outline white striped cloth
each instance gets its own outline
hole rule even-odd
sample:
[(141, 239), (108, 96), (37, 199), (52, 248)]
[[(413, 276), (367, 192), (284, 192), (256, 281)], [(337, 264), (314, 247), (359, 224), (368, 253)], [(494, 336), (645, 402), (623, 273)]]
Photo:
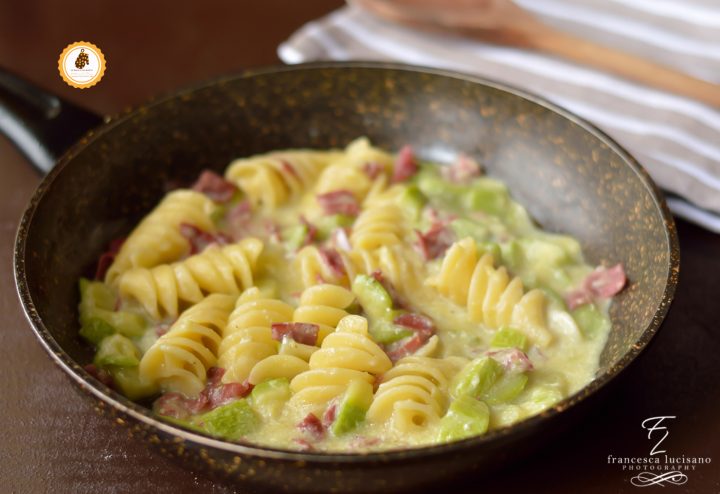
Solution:
[[(369, 60), (398, 61), (416, 65), (445, 68), (484, 76), (539, 94), (596, 124), (628, 149), (648, 170), (662, 188), (671, 193), (667, 203), (675, 214), (720, 233), (720, 111), (690, 99), (640, 85), (587, 67), (529, 51), (421, 32), (382, 21), (354, 6), (347, 6), (304, 26), (278, 48), (280, 59), (290, 64), (319, 60)], [(715, 83), (720, 83), (720, 0), (515, 0), (554, 27), (669, 66)]]

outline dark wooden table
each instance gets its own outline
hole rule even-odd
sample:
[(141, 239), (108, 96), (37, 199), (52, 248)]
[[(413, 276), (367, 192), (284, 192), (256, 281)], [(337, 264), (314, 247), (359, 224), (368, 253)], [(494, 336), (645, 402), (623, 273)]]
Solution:
[[(203, 79), (253, 66), (277, 63), (276, 46), (300, 25), (340, 5), (336, 0), (237, 2), (97, 2), (24, 0), (0, 3), (0, 64), (76, 102), (101, 113), (114, 113), (154, 95)], [(457, 492), (634, 492), (629, 473), (607, 463), (608, 456), (647, 456), (651, 444), (639, 424), (645, 417), (675, 414), (665, 446), (671, 455), (712, 457), (713, 463), (689, 472), (686, 485), (665, 487), (662, 492), (720, 492), (720, 398), (718, 382), (720, 375), (720, 238), (680, 220), (679, 227), (682, 251), (681, 281), (672, 310), (653, 345), (625, 375), (613, 391), (581, 425), (548, 444), (541, 453), (491, 476), (457, 478)], [(224, 486), (175, 465), (97, 416), (45, 354), (33, 336), (19, 306), (12, 279), (11, 258), (16, 225), (26, 203), (40, 178), (8, 143), (0, 137), (0, 226), (3, 232), (0, 241), (0, 373), (3, 383), (0, 400), (0, 492), (107, 492), (210, 493), (245, 492), (244, 486)], [(103, 82), (91, 89), (79, 90), (66, 87), (57, 74), (57, 56), (68, 43), (81, 40), (94, 42), (105, 52), (109, 66)]]

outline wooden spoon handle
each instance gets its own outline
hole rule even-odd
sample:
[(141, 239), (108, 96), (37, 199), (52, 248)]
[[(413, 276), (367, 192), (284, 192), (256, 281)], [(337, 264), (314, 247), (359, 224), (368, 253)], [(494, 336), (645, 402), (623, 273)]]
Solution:
[(468, 1), (432, 0), (347, 0), (380, 17), (428, 31), (446, 33), (473, 38), (492, 43), (519, 47), (557, 56), (586, 65), (653, 87), (691, 98), (716, 107), (720, 108), (720, 85), (698, 79), (662, 65), (561, 32), (543, 23), (532, 14), (509, 0), (482, 0)]
[(643, 84), (697, 100), (716, 107), (720, 107), (720, 86), (682, 73), (659, 64), (570, 35), (561, 32), (539, 23), (531, 29), (525, 31), (525, 41), (528, 47), (537, 51), (561, 57), (606, 71)]

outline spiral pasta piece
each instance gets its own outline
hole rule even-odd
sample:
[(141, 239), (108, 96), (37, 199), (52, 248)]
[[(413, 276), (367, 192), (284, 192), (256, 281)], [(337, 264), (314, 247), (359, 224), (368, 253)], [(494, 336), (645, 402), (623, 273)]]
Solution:
[(311, 369), (298, 375), (289, 383), (293, 396), (290, 400), (299, 407), (309, 407), (316, 411), (324, 409), (331, 400), (342, 394), (353, 380), (364, 380), (370, 383), (374, 383), (374, 376), (387, 371), (392, 367), (392, 363), (383, 350), (369, 337), (367, 320), (361, 316), (349, 315), (340, 320), (336, 331), (326, 337), (322, 344), (321, 349), (312, 354), (309, 364)]
[(389, 172), (392, 168), (393, 157), (389, 154), (372, 146), (366, 138), (359, 138), (350, 143), (341, 157), (334, 161), (321, 173), (316, 186), (316, 193), (321, 194), (339, 190), (351, 191), (358, 201), (366, 200), (371, 196), (375, 196), (385, 190), (389, 182)]
[(350, 261), (348, 265), (348, 277), (353, 280), (357, 274), (371, 274), (379, 271), (395, 288), (405, 292), (404, 288), (412, 288), (417, 281), (417, 274), (414, 266), (408, 261), (409, 253), (399, 246), (384, 247), (374, 250), (355, 249), (346, 254)]
[(327, 335), (333, 332), (341, 319), (348, 315), (347, 309), (355, 300), (354, 294), (349, 290), (341, 286), (329, 284), (319, 284), (306, 289), (301, 295), (299, 305), (293, 314), (293, 322), (300, 322), (316, 324), (319, 328), (317, 345), (321, 344)]
[(397, 204), (380, 202), (371, 204), (363, 210), (355, 222), (350, 239), (351, 244), (354, 249), (369, 250), (375, 249), (385, 246), (391, 246), (400, 243), (404, 233), (403, 224), (405, 220), (403, 211)]
[(437, 421), (445, 412), (448, 400), (447, 391), (450, 380), (459, 368), (455, 363), (428, 357), (409, 356), (399, 360), (392, 369), (384, 373), (380, 384), (367, 414), (367, 419), (374, 422), (390, 422), (392, 429), (402, 433), (409, 433), (421, 430)]
[(216, 364), (222, 331), (235, 302), (234, 295), (212, 294), (183, 312), (167, 333), (160, 337), (144, 354), (138, 368), (141, 377), (158, 385), (164, 391), (179, 392), (187, 396), (195, 396), (202, 390), (206, 382), (207, 370)]
[[(272, 337), (271, 327), (273, 323), (286, 322), (292, 319), (293, 307), (282, 301), (266, 296), (256, 287), (252, 287), (243, 292), (237, 301), (222, 334), (223, 338), (218, 350), (220, 367), (226, 369), (223, 378), (223, 382), (242, 382), (249, 378), (256, 365), (264, 359), (277, 354), (278, 344)], [(255, 378), (260, 378), (261, 368)]]
[(191, 224), (205, 231), (215, 231), (211, 215), (216, 206), (206, 195), (190, 190), (177, 190), (167, 194), (157, 207), (146, 216), (135, 228), (124, 242), (107, 272), (105, 279), (106, 283), (112, 283), (123, 273), (132, 268), (151, 268), (160, 264), (176, 261), (189, 252), (190, 247), (187, 239), (180, 233), (180, 224), (185, 223)]
[(160, 265), (151, 269), (137, 268), (125, 272), (119, 279), (119, 292), (122, 298), (139, 302), (152, 317), (158, 320), (166, 316), (175, 318), (180, 310), (182, 304), (193, 304), (202, 300), (205, 295), (212, 293), (238, 294), (244, 289), (254, 285), (253, 275), (258, 258), (263, 249), (262, 241), (254, 238), (246, 238), (235, 244), (220, 247), (212, 244), (202, 252), (177, 263)]
[(524, 330), (540, 344), (546, 345), (551, 337), (546, 325), (545, 309), (546, 300), (543, 292), (537, 289), (525, 293), (522, 281), (517, 277), (511, 277), (504, 266), (493, 268), (494, 259), (491, 254), (485, 254), (479, 260), (475, 241), (470, 238), (465, 238), (453, 244), (447, 252), (441, 266), (439, 274), (427, 282), (436, 287), (438, 291), (460, 305), (466, 306), (471, 321), (484, 323), (489, 327), (495, 329), (505, 326), (513, 326)]
[(234, 160), (228, 168), (225, 175), (228, 180), (234, 183), (247, 194), (253, 204), (274, 208), (286, 202), (292, 197), (297, 197), (314, 184), (322, 170), (333, 160), (338, 158), (343, 153), (331, 151), (289, 150), (290, 151), (275, 152)]
[(302, 286), (307, 288), (316, 285), (326, 283), (331, 283), (340, 285), (348, 283), (346, 275), (340, 270), (333, 268), (328, 259), (323, 257), (323, 255), (317, 247), (313, 245), (309, 245), (302, 248), (297, 254), (293, 262), (300, 275)]

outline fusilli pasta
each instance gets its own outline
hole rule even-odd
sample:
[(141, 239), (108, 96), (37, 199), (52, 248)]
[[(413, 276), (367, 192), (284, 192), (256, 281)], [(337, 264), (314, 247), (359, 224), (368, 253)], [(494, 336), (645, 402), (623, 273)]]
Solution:
[(235, 244), (224, 246), (210, 245), (201, 253), (190, 257), (178, 263), (160, 265), (151, 269), (135, 268), (127, 271), (119, 278), (119, 292), (122, 298), (138, 301), (152, 317), (158, 320), (165, 316), (176, 317), (181, 309), (181, 304), (191, 304), (199, 302), (208, 293), (240, 294), (240, 291), (253, 285), (253, 274), (257, 260), (263, 248), (262, 242), (254, 238), (246, 238)]
[(403, 236), (403, 224), (405, 220), (402, 210), (398, 205), (391, 203), (374, 203), (364, 209), (358, 217), (354, 225), (350, 240), (354, 249), (370, 250), (385, 246), (391, 246), (400, 243)]
[(211, 214), (215, 208), (214, 204), (206, 195), (190, 190), (177, 190), (167, 194), (157, 207), (146, 216), (135, 228), (124, 242), (106, 274), (105, 281), (111, 284), (124, 272), (132, 268), (151, 268), (160, 264), (176, 261), (189, 252), (189, 242), (180, 232), (180, 225), (185, 222), (205, 231), (214, 231), (214, 225), (211, 218)]
[(316, 324), (319, 328), (317, 345), (321, 344), (327, 335), (334, 331), (341, 319), (349, 314), (346, 310), (355, 300), (354, 294), (349, 290), (341, 286), (329, 284), (320, 284), (308, 288), (301, 294), (299, 306), (293, 313), (293, 322), (302, 322)]
[(206, 381), (207, 370), (216, 364), (222, 332), (236, 299), (233, 295), (212, 294), (183, 312), (167, 333), (160, 337), (143, 356), (139, 366), (139, 372), (144, 379), (159, 385), (162, 390), (179, 392), (189, 396), (197, 395), (203, 388)]
[(392, 156), (376, 148), (372, 147), (366, 137), (355, 140), (347, 146), (343, 155), (331, 163), (321, 174), (316, 185), (316, 192), (321, 194), (339, 190), (349, 190), (361, 202), (368, 197), (377, 195), (386, 188), (389, 180), (388, 175), (392, 167), (393, 160)]
[(324, 283), (343, 284), (347, 284), (347, 278), (345, 274), (333, 268), (317, 247), (313, 245), (309, 245), (302, 248), (295, 257), (294, 262), (299, 272), (303, 287), (309, 287)]
[(277, 353), (278, 343), (272, 338), (271, 325), (274, 323), (291, 321), (293, 310), (292, 306), (282, 301), (265, 296), (256, 286), (246, 290), (238, 299), (235, 308), (230, 315), (223, 332), (223, 338), (219, 348), (219, 365), (227, 370), (222, 379), (226, 382), (242, 382), (246, 380), (259, 362)]
[(398, 361), (393, 368), (383, 374), (382, 379), (367, 415), (368, 419), (375, 422), (391, 421), (391, 425), (396, 431), (405, 433), (419, 430), (438, 420), (445, 413), (448, 398), (447, 393), (449, 381), (459, 368), (455, 361), (425, 357), (409, 356)]
[(343, 153), (330, 151), (291, 150), (280, 152), (274, 152), (236, 160), (232, 162), (226, 172), (226, 178), (235, 184), (247, 194), (253, 204), (274, 208), (284, 203), (292, 197), (296, 197), (309, 187), (313, 185), (321, 171), (332, 161), (340, 157)]
[(368, 335), (367, 320), (360, 316), (348, 315), (340, 321), (335, 332), (327, 336), (323, 342), (321, 349), (312, 354), (309, 364), (311, 369), (298, 375), (291, 381), (290, 386), (294, 394), (291, 401), (299, 405), (308, 406), (315, 410), (320, 410), (327, 406), (328, 402), (343, 393), (351, 381), (359, 379), (372, 383), (375, 375), (385, 372), (392, 367), (392, 363), (385, 353)]
[(481, 322), (494, 329), (511, 325), (527, 332), (541, 344), (546, 344), (550, 337), (546, 327), (545, 312), (545, 296), (541, 290), (535, 289), (525, 293), (522, 281), (517, 277), (511, 278), (504, 266), (493, 268), (494, 260), (492, 254), (486, 254), (479, 258), (475, 241), (470, 238), (465, 238), (453, 244), (444, 257), (439, 274), (427, 282), (437, 288), (439, 292), (460, 305), (467, 307), (469, 317), (472, 322)]

